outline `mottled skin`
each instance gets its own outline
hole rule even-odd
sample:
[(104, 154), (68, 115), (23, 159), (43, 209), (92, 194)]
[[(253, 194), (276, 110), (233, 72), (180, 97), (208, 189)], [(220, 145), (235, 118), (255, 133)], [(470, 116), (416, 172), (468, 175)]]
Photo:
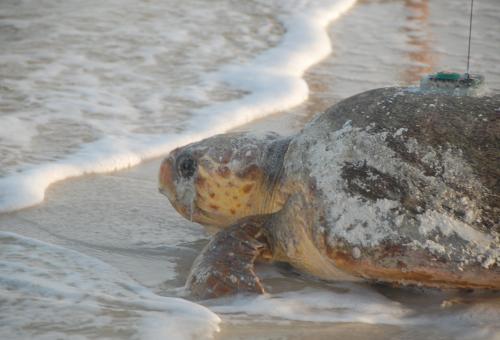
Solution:
[(295, 136), (286, 139), (274, 134), (258, 136), (242, 133), (221, 135), (174, 150), (163, 163), (160, 172), (160, 189), (183, 216), (218, 231), (197, 259), (186, 285), (196, 297), (208, 298), (243, 291), (262, 293), (264, 289), (254, 271), (255, 260), (287, 262), (307, 273), (329, 280), (363, 280), (387, 282), (397, 285), (413, 284), (441, 288), (471, 288), (500, 289), (499, 221), (500, 211), (500, 97), (455, 97), (416, 93), (408, 89), (388, 88), (369, 91), (344, 100), (317, 117)]

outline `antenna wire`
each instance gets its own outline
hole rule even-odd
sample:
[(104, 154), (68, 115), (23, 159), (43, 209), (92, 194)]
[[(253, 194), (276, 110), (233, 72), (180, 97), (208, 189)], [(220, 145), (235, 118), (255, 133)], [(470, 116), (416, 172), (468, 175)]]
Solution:
[(466, 72), (467, 78), (470, 78), (469, 74), (470, 58), (471, 37), (472, 29), (473, 8), (473, 6), (474, 0), (471, 0), (470, 20), (469, 23), (469, 31), (468, 46), (467, 65)]

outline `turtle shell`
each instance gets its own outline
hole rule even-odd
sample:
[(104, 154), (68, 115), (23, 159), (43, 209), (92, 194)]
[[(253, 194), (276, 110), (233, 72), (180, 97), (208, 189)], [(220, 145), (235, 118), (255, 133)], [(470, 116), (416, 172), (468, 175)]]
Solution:
[(309, 232), (317, 247), (338, 254), (345, 251), (350, 260), (377, 257), (376, 264), (385, 268), (428, 267), (430, 262), (445, 263), (447, 271), (451, 266), (460, 271), (478, 267), (495, 271), (499, 281), (500, 245), (500, 95), (485, 97), (463, 97), (434, 94), (424, 94), (410, 88), (384, 88), (361, 93), (340, 102), (313, 120), (291, 141), (284, 163), (284, 175), (295, 188), (299, 182), (303, 197), (309, 197), (306, 209), (314, 211), (313, 221), (308, 222)]

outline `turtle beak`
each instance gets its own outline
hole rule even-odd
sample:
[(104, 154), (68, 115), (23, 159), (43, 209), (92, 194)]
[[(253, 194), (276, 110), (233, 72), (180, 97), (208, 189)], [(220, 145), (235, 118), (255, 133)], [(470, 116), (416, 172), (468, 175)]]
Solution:
[(160, 167), (159, 176), (159, 192), (163, 194), (168, 197), (171, 201), (175, 199), (174, 176), (174, 159), (170, 156), (164, 159)]
[(188, 219), (192, 219), (197, 215), (190, 210), (195, 207), (189, 207), (182, 203), (182, 197), (180, 197), (175, 184), (177, 178), (175, 164), (175, 149), (168, 157), (163, 160), (160, 167), (158, 181), (159, 183), (158, 188), (160, 193), (166, 196), (169, 200), (174, 209), (178, 211), (181, 215)]
[(189, 208), (180, 202), (177, 191), (175, 185), (176, 176), (175, 167), (175, 157), (171, 154), (166, 158), (164, 159), (160, 167), (159, 176), (159, 192), (167, 197), (171, 204), (180, 214), (186, 218), (191, 219), (195, 216), (189, 209), (193, 207)]

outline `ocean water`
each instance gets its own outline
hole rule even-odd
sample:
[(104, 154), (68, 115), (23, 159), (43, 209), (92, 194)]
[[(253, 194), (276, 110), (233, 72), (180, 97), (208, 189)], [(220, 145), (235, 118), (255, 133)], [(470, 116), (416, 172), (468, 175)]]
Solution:
[(86, 173), (111, 171), (138, 164), (143, 160), (164, 154), (175, 146), (221, 132), (279, 110), (283, 110), (302, 102), (308, 97), (308, 86), (301, 77), (307, 68), (329, 54), (331, 49), (325, 27), (353, 4), (355, 0), (317, 1), (255, 1), (247, 3), (193, 1), (177, 2), (122, 1), (94, 2), (66, 1), (48, 1), (2, 2), (0, 68), (1, 75), (0, 184), (0, 212), (17, 209), (42, 202), (46, 187), (56, 181)]
[[(164, 154), (173, 147), (250, 122), (244, 129), (273, 129), (285, 134), (295, 132), (309, 117), (344, 97), (375, 87), (413, 83), (423, 74), (444, 69), (465, 70), (468, 2), (394, 1), (188, 1), (180, 2), (126, 1), (1, 1), (0, 10), (0, 213), (0, 339), (108, 338), (166, 339), (213, 338), (264, 339), (341, 338), (364, 339), (500, 339), (500, 296), (487, 294), (407, 290), (320, 282), (280, 266), (261, 266), (257, 269), (269, 293), (262, 296), (239, 296), (216, 300), (189, 302), (181, 289), (192, 262), (209, 237), (199, 226), (184, 220), (156, 192), (157, 161), (119, 172), (88, 176), (48, 186), (65, 178), (126, 168)], [(485, 74), (489, 88), (500, 90), (500, 7), (497, 0), (476, 2), (471, 71)]]
[(128, 276), (109, 265), (96, 259), (71, 250), (19, 235), (14, 233), (0, 232), (0, 299), (2, 307), (0, 311), (0, 335), (1, 339), (26, 338), (55, 339), (111, 338), (147, 339), (203, 337), (217, 331), (220, 320), (216, 314), (201, 306), (182, 299), (158, 296), (134, 281)]

